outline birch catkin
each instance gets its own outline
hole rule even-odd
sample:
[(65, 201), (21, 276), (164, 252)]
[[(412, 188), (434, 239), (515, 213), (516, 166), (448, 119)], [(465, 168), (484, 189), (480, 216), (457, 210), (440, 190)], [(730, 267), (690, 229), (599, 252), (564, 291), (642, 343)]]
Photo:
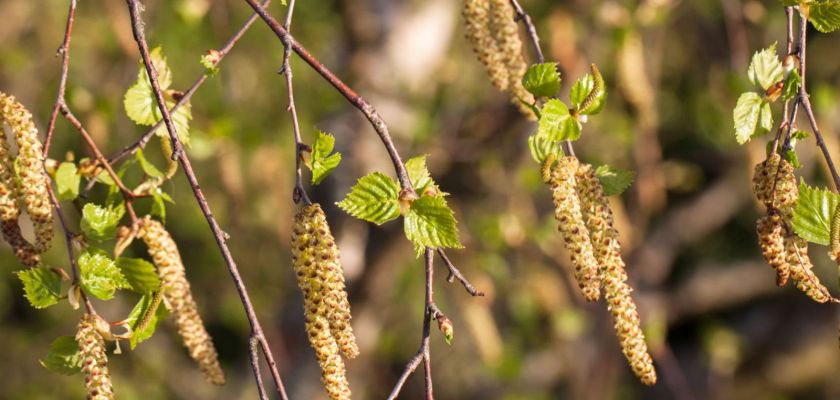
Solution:
[[(590, 238), (590, 233), (581, 214), (581, 204), (576, 190), (575, 177), (579, 162), (575, 157), (561, 157), (551, 171), (550, 182), (555, 208), (555, 217), (558, 222), (558, 228), (564, 239), (564, 244), (570, 255), (571, 260), (575, 268), (575, 277), (587, 301), (596, 301), (600, 295), (598, 276), (598, 265), (593, 252), (593, 245)], [(553, 162), (553, 158), (548, 158), (544, 170)]]
[(323, 212), (317, 203), (301, 209), (295, 216), (291, 247), (293, 266), (295, 270), (299, 286), (304, 296), (304, 310), (306, 321), (306, 330), (322, 371), (322, 381), (329, 396), (333, 399), (349, 399), (351, 393), (347, 382), (344, 364), (339, 352), (350, 358), (358, 356), (358, 348), (350, 323), (350, 310), (344, 285), (343, 272), (339, 262), (338, 251)]
[(785, 237), (786, 254), (791, 276), (795, 282), (797, 287), (813, 300), (819, 303), (824, 303), (832, 299), (828, 290), (819, 280), (812, 270), (813, 266), (807, 251), (807, 241), (797, 236)]
[(45, 251), (50, 247), (53, 234), (52, 221), (52, 209), (48, 192), (48, 180), (44, 173), (42, 148), (37, 129), (32, 120), (32, 115), (12, 96), (6, 95), (0, 92), (0, 113), (15, 135), (18, 151), (16, 161), (18, 178), (17, 193), (33, 223), (36, 237), (34, 248), (36, 252), (41, 253)]
[(18, 222), (20, 211), (12, 156), (8, 142), (2, 128), (4, 119), (0, 113), (0, 230), (4, 239), (9, 243), (18, 259), (25, 265), (29, 267), (34, 267), (38, 265), (40, 258), (32, 245), (22, 235)]
[(81, 359), (81, 369), (84, 374), (88, 400), (110, 400), (114, 398), (111, 377), (108, 368), (105, 344), (97, 326), (104, 324), (107, 328), (107, 323), (98, 316), (93, 314), (83, 314), (75, 338), (79, 346)]
[(146, 245), (160, 276), (163, 294), (175, 318), (179, 333), (183, 339), (190, 355), (196, 362), (208, 381), (214, 384), (221, 385), (225, 383), (225, 377), (218, 360), (218, 356), (211, 338), (207, 332), (198, 311), (190, 289), (190, 285), (186, 278), (185, 271), (180, 255), (175, 242), (160, 222), (154, 220), (148, 216), (143, 219), (138, 235), (145, 241)]
[(787, 283), (790, 273), (790, 269), (787, 262), (786, 257), (784, 230), (780, 216), (776, 214), (770, 214), (759, 218), (757, 225), (757, 232), (759, 239), (759, 243), (763, 254), (769, 265), (775, 269), (777, 278), (777, 285), (781, 287)]
[(577, 188), (580, 196), (583, 219), (589, 231), (596, 258), (600, 266), (598, 277), (607, 303), (614, 320), (614, 327), (624, 354), (637, 377), (646, 385), (652, 385), (656, 383), (657, 378), (652, 359), (649, 353), (640, 324), (640, 318), (634, 301), (631, 296), (632, 289), (626, 282), (627, 276), (619, 242), (619, 235), (614, 225), (612, 212), (602, 186), (590, 164), (582, 164), (576, 170)]

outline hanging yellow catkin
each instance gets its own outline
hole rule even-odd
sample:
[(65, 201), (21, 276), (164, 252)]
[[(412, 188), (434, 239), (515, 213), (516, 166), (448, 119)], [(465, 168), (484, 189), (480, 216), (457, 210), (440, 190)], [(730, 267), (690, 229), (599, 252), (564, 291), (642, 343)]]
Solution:
[(790, 271), (791, 277), (795, 282), (797, 287), (812, 299), (819, 303), (824, 303), (832, 299), (830, 293), (826, 287), (820, 283), (819, 279), (812, 271), (813, 265), (807, 251), (807, 241), (797, 236), (785, 237), (786, 256)]
[(186, 278), (185, 271), (177, 245), (161, 223), (147, 216), (142, 220), (138, 235), (147, 245), (149, 254), (152, 258), (160, 276), (163, 294), (175, 318), (179, 333), (183, 339), (190, 355), (196, 362), (208, 381), (214, 384), (221, 385), (225, 383), (224, 373), (219, 363), (217, 352), (198, 312), (197, 306), (191, 292), (189, 283)]
[(771, 202), (773, 190), (773, 180), (776, 174), (778, 168), (779, 162), (781, 158), (778, 154), (774, 153), (765, 160), (759, 163), (755, 167), (753, 177), (753, 191), (757, 199), (767, 207), (771, 207)]
[(351, 394), (343, 361), (338, 351), (342, 351), (349, 357), (355, 357), (359, 352), (349, 322), (349, 307), (343, 287), (343, 274), (338, 263), (338, 254), (323, 213), (319, 205), (313, 204), (302, 209), (295, 215), (291, 246), (293, 266), (296, 274), (299, 286), (304, 296), (304, 310), (307, 334), (322, 371), (322, 381), (327, 392), (332, 399), (349, 399)]
[(100, 333), (99, 325), (108, 324), (98, 316), (93, 314), (83, 314), (75, 338), (80, 350), (81, 366), (82, 371), (85, 375), (85, 383), (88, 400), (110, 400), (114, 398), (111, 378), (107, 364), (107, 355), (104, 340)]
[[(576, 189), (575, 176), (579, 163), (575, 157), (561, 157), (552, 169), (550, 181), (555, 208), (555, 217), (558, 222), (558, 229), (562, 234), (565, 246), (569, 253), (572, 262), (575, 268), (575, 277), (587, 301), (596, 301), (600, 296), (598, 276), (598, 265), (595, 258), (589, 232), (586, 226), (581, 213), (581, 205)], [(552, 163), (554, 158), (548, 158), (545, 163)]]
[(600, 266), (598, 277), (607, 303), (614, 320), (614, 327), (623, 352), (636, 376), (646, 385), (654, 385), (658, 379), (640, 324), (640, 319), (635, 302), (631, 296), (632, 288), (626, 283), (627, 275), (622, 257), (618, 231), (614, 227), (613, 215), (602, 186), (591, 165), (582, 163), (576, 171), (577, 188), (580, 195), (582, 215), (590, 234), (595, 256)]
[(775, 269), (777, 278), (777, 285), (781, 287), (787, 283), (790, 274), (790, 270), (786, 258), (784, 231), (781, 218), (778, 214), (772, 213), (758, 219), (757, 226), (757, 233), (761, 249), (764, 256), (769, 265)]
[(48, 190), (48, 180), (44, 172), (42, 148), (37, 129), (32, 120), (32, 116), (13, 96), (9, 96), (0, 92), (0, 114), (15, 134), (18, 150), (16, 161), (18, 178), (17, 193), (33, 223), (35, 232), (35, 241), (34, 248), (36, 252), (41, 253), (50, 248), (53, 234), (52, 221), (52, 210)]
[(527, 65), (522, 54), (522, 45), (515, 19), (514, 9), (507, 0), (465, 0), (463, 15), (465, 20), (466, 36), (478, 59), (483, 64), (494, 87), (501, 91), (507, 91), (511, 93), (513, 102), (525, 116), (531, 119), (535, 119), (535, 115), (531, 109), (521, 102), (533, 103), (533, 97), (524, 87), (521, 81), (527, 69)]

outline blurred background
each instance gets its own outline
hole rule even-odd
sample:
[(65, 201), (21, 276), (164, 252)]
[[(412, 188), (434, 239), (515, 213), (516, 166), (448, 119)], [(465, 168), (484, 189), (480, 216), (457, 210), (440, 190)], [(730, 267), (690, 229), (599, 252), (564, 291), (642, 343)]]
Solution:
[[(661, 378), (653, 389), (637, 383), (619, 349), (604, 302), (586, 305), (575, 286), (553, 215), (553, 205), (525, 146), (536, 125), (523, 119), (504, 94), (495, 91), (465, 41), (460, 0), (329, 0), (297, 3), (293, 33), (311, 52), (370, 101), (387, 121), (404, 158), (429, 153), (429, 167), (455, 210), (465, 248), (448, 254), (486, 297), (472, 299), (458, 283), (447, 284), (445, 267), (438, 267), (435, 283), (436, 302), (455, 324), (455, 341), (449, 347), (435, 329), (431, 339), (435, 392), (439, 399), (732, 399), (840, 398), (837, 306), (815, 304), (791, 286), (776, 288), (773, 270), (762, 260), (754, 233), (759, 211), (749, 188), (753, 165), (764, 158), (764, 139), (739, 147), (735, 142), (730, 113), (740, 92), (749, 88), (745, 72), (753, 51), (785, 38), (784, 11), (777, 1), (737, 0), (562, 1), (522, 0), (537, 24), (547, 58), (557, 61), (564, 76), (564, 91), (595, 62), (605, 74), (609, 96), (604, 113), (590, 119), (576, 148), (581, 159), (638, 171), (637, 181), (624, 195), (612, 199), (631, 281)], [(292, 399), (322, 399), (320, 372), (303, 330), (302, 299), (294, 279), (288, 247), (292, 217), (293, 143), (283, 78), (277, 74), (283, 46), (259, 20), (220, 65), (221, 71), (193, 96), (192, 155), (198, 177), (226, 233)], [(324, 206), (341, 250), (362, 356), (347, 363), (355, 399), (383, 399), (419, 345), (423, 308), (423, 271), (397, 221), (379, 227), (353, 219), (334, 206), (360, 176), (376, 170), (392, 174), (386, 153), (363, 116), (294, 56), (297, 105), (305, 142), (319, 129), (332, 133), (345, 160), (337, 171), (309, 194)], [(219, 351), (229, 383), (220, 389), (206, 383), (182, 346), (171, 321), (164, 323), (153, 339), (109, 359), (117, 396), (122, 399), (252, 399), (257, 397), (247, 355), (248, 325), (235, 289), (183, 175), (164, 186), (175, 197), (166, 224), (178, 241), (199, 306)], [(101, 147), (112, 153), (145, 132), (125, 116), (121, 97), (137, 77), (138, 57), (123, 2), (80, 1), (73, 40), (67, 100)], [(31, 309), (13, 272), (21, 267), (4, 243), (0, 255), (5, 272), (0, 287), (1, 399), (68, 399), (84, 397), (83, 377), (63, 377), (38, 365), (54, 337), (73, 334), (80, 314), (63, 302), (42, 312)], [(68, 2), (56, 0), (1, 0), (0, 11), (0, 90), (16, 96), (32, 110), (43, 132), (57, 88), (61, 60), (54, 55), (62, 39)], [(203, 72), (199, 56), (225, 43), (251, 13), (244, 1), (148, 0), (145, 15), (150, 46), (161, 45), (174, 74), (174, 88), (184, 90)], [(817, 115), (831, 151), (838, 150), (840, 68), (839, 35), (812, 34), (809, 41), (808, 82)], [(814, 184), (825, 184), (824, 167), (811, 138), (797, 147), (804, 166), (797, 173)], [(64, 159), (66, 150), (87, 156), (77, 133), (60, 117), (51, 158)], [(111, 321), (125, 318), (138, 297), (128, 291), (96, 308)], [(836, 293), (837, 274), (823, 247), (810, 246), (817, 274)], [(410, 378), (401, 398), (422, 398), (422, 371)], [(58, 239), (45, 262), (66, 268), (66, 256)], [(146, 155), (162, 167), (163, 157), (154, 145)], [(276, 0), (270, 9), (279, 19), (286, 11)], [(151, 205), (140, 202), (138, 212), (146, 213)], [(130, 250), (136, 256), (145, 256), (141, 246)], [(68, 205), (71, 221), (79, 217)]]

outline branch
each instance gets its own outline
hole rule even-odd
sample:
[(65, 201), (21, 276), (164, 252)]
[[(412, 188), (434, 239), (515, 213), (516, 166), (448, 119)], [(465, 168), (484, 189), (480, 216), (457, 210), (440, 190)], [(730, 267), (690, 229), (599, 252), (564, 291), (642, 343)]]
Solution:
[[(158, 80), (158, 76), (150, 58), (148, 45), (145, 38), (144, 24), (140, 15), (140, 6), (137, 0), (126, 0), (130, 15), (133, 34), (136, 41), (156, 99), (173, 146), (173, 159), (177, 158), (190, 184), (197, 202), (209, 225), (235, 285), (246, 313), (252, 331), (251, 335), (252, 339), (258, 341), (268, 364), (278, 395), (284, 400), (288, 398), (271, 351), (253, 307), (250, 297), (226, 242), (228, 236), (220, 227), (213, 215), (192, 168), (188, 155), (184, 151), (163, 96)], [(257, 385), (261, 383), (258, 368), (254, 372)]]
[(400, 377), (389, 395), (387, 399), (392, 400), (396, 399), (403, 387), (407, 379), (417, 368), (422, 361), (425, 365), (424, 367), (425, 375), (425, 396), (427, 400), (433, 399), (433, 392), (431, 372), (430, 353), (430, 343), (429, 339), (430, 333), (431, 319), (436, 316), (443, 315), (433, 301), (433, 273), (434, 255), (433, 250), (427, 248), (424, 255), (425, 265), (425, 275), (426, 281), (425, 292), (424, 321), (422, 330), (421, 345), (414, 357), (410, 359)]
[(451, 261), (448, 257), (443, 249), (438, 249), (437, 252), (449, 270), (449, 274), (447, 278), (447, 282), (452, 283), (456, 279), (463, 285), (465, 289), (470, 295), (475, 296), (484, 296), (483, 292), (477, 290)]

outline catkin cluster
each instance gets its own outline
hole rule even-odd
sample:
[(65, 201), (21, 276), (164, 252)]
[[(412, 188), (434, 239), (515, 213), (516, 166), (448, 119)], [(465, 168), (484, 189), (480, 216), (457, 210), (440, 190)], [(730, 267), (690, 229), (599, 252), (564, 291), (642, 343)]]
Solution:
[(190, 355), (197, 363), (208, 381), (214, 384), (221, 385), (225, 383), (225, 377), (218, 360), (218, 356), (211, 338), (205, 328), (190, 290), (190, 285), (186, 278), (185, 269), (175, 242), (161, 223), (147, 216), (142, 221), (138, 236), (144, 240), (161, 279), (161, 288), (164, 297), (175, 318), (178, 330)]
[(522, 54), (522, 42), (519, 36), (513, 7), (508, 0), (466, 0), (464, 5), (463, 14), (465, 21), (466, 36), (479, 60), (485, 67), (494, 87), (501, 91), (509, 91), (512, 96), (512, 100), (528, 118), (535, 119), (533, 111), (521, 102), (533, 103), (533, 97), (522, 85), (522, 78), (527, 70), (527, 65)]
[(635, 302), (631, 296), (632, 289), (626, 282), (627, 278), (617, 231), (614, 226), (612, 212), (602, 186), (591, 165), (579, 163), (575, 157), (564, 157), (556, 161), (551, 156), (543, 165), (543, 178), (551, 186), (555, 203), (558, 226), (576, 269), (576, 277), (587, 300), (596, 300), (602, 290), (614, 322), (614, 327), (622, 350), (636, 376), (646, 385), (654, 385), (657, 379), (652, 359), (648, 351)]
[[(27, 266), (36, 266), (39, 261), (39, 255), (50, 247), (53, 235), (52, 220), (52, 210), (48, 190), (48, 179), (44, 173), (42, 148), (37, 129), (32, 120), (32, 115), (13, 97), (0, 92), (0, 229), (5, 239), (13, 248), (17, 257)], [(35, 244), (31, 243), (22, 236), (18, 221), (20, 214), (20, 203), (33, 222), (35, 234)], [(14, 134), (18, 152), (17, 157), (13, 156), (9, 143), (1, 127), (6, 124)]]
[(98, 316), (93, 314), (83, 314), (75, 338), (79, 346), (81, 359), (81, 369), (84, 374), (88, 400), (109, 400), (114, 398), (111, 378), (107, 364), (107, 355), (104, 340), (101, 334), (99, 325), (104, 325), (107, 329), (107, 323)]
[(816, 302), (823, 303), (832, 299), (828, 289), (822, 284), (812, 270), (813, 265), (808, 254), (807, 241), (797, 236), (791, 226), (794, 207), (798, 198), (798, 191), (793, 166), (775, 153), (756, 165), (753, 180), (753, 190), (756, 197), (767, 209), (767, 214), (758, 219), (756, 229), (763, 255), (768, 263), (776, 272), (776, 281), (779, 286), (784, 286), (791, 277), (797, 287)]
[(312, 204), (300, 210), (295, 216), (291, 247), (293, 265), (300, 288), (304, 296), (304, 309), (306, 330), (322, 371), (322, 381), (331, 399), (349, 399), (351, 395), (344, 364), (339, 352), (348, 358), (356, 357), (359, 351), (350, 322), (351, 315), (337, 246), (328, 226), (325, 215), (318, 204)]

